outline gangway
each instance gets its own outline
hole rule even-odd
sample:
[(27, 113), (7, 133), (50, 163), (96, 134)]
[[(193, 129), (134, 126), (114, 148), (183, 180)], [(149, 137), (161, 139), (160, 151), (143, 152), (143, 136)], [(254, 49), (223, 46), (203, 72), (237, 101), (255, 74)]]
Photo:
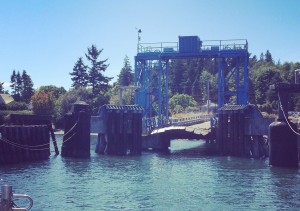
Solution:
[[(231, 96), (235, 100), (235, 104), (240, 105), (244, 105), (248, 104), (248, 64), (249, 60), (248, 43), (246, 39), (222, 40), (209, 40), (201, 41), (198, 36), (179, 36), (179, 42), (140, 43), (138, 43), (137, 54), (135, 57), (135, 87), (137, 87), (135, 95), (135, 103), (144, 108), (144, 118), (150, 118), (157, 115), (158, 122), (158, 126), (161, 127), (168, 124), (169, 120), (168, 100), (168, 78), (169, 64), (170, 60), (180, 59), (209, 58), (216, 60), (218, 67), (218, 106), (219, 108), (228, 103)], [(234, 67), (230, 64), (234, 59)], [(235, 81), (231, 86), (232, 81)]]

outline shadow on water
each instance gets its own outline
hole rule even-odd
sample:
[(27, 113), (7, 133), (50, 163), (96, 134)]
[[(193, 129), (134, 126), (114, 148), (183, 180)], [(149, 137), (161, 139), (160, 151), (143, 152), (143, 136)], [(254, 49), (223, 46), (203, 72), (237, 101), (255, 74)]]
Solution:
[(184, 140), (180, 139), (178, 140), (172, 140), (171, 143), (171, 147), (170, 147), (168, 152), (164, 153), (165, 155), (178, 156), (196, 156), (200, 157), (207, 156), (217, 156), (217, 152), (216, 149), (215, 144), (209, 144), (202, 140)]

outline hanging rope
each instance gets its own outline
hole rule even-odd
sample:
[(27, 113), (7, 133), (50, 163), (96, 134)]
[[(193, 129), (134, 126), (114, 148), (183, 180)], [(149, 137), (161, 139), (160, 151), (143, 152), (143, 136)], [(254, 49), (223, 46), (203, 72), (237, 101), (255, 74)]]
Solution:
[(284, 111), (282, 105), (279, 93), (278, 94), (279, 102), (279, 106), (287, 123), (289, 127), (296, 135), (300, 136), (300, 133), (299, 133), (293, 129), (293, 128), (290, 124), (288, 120), (287, 116), (286, 116)]
[[(1, 137), (0, 140), (6, 143), (15, 147), (20, 148), (25, 150), (38, 151), (46, 150), (50, 149), (50, 143), (43, 144), (37, 145), (27, 145), (13, 142), (13, 141), (6, 139)], [(75, 124), (62, 136), (65, 136), (74, 130), (78, 123), (79, 119), (75, 122)], [(73, 138), (77, 133), (75, 132), (66, 140), (62, 141), (62, 144), (67, 142)], [(5, 125), (0, 125), (3, 126)], [(40, 148), (43, 147), (45, 148)]]
[(65, 136), (69, 133), (74, 130), (77, 125), (79, 121), (79, 118), (78, 118), (74, 125), (62, 136)]
[[(47, 150), (50, 148), (49, 144), (50, 146), (50, 143), (41, 145), (32, 146), (28, 145), (24, 145), (16, 143), (13, 142), (7, 139), (1, 138), (0, 140), (15, 147), (20, 148), (26, 150), (36, 151), (43, 150)], [(49, 147), (43, 148), (35, 148), (37, 147), (44, 146), (48, 145)]]
[(77, 133), (72, 134), (68, 139), (67, 139), (63, 141), (62, 140), (62, 144), (63, 144), (67, 142), (73, 138)]

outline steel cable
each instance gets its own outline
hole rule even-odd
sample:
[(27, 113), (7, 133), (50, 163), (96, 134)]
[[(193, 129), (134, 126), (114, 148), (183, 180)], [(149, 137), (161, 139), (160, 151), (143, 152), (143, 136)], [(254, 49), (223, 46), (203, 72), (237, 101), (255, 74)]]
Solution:
[(296, 135), (300, 136), (300, 133), (299, 133), (293, 129), (289, 122), (287, 117), (286, 116), (284, 111), (282, 105), (279, 93), (278, 94), (279, 102), (279, 106), (287, 123), (289, 127)]

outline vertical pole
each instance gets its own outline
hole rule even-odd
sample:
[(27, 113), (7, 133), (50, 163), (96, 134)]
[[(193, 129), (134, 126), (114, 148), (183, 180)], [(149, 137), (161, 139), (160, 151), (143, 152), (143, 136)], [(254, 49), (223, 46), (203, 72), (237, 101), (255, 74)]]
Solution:
[(124, 87), (120, 86), (120, 92), (119, 101), (120, 105), (123, 105), (123, 95), (122, 97), (123, 88)]
[(166, 85), (165, 83), (166, 88), (165, 92), (167, 93), (165, 93), (166, 97), (165, 95), (166, 103), (165, 101), (166, 113), (166, 120), (168, 125), (169, 121), (169, 105), (168, 100), (169, 102), (168, 93), (168, 74), (169, 64), (169, 60), (166, 60), (166, 68), (165, 72), (166, 82), (165, 80)]
[(239, 152), (238, 148), (239, 150), (239, 125), (240, 127), (239, 120), (239, 113), (240, 112), (236, 111), (234, 113), (234, 132), (233, 136), (234, 142), (233, 140), (234, 146), (234, 150), (233, 152), (235, 156), (238, 156), (239, 155), (238, 150)]
[(218, 120), (217, 133), (217, 137), (216, 141), (217, 145), (217, 149), (222, 155), (223, 151), (223, 122), (224, 116), (223, 111), (219, 110), (218, 113)]
[(209, 85), (209, 80), (207, 80), (207, 112), (209, 115), (210, 111), (210, 92), (209, 88), (210, 84)]
[(12, 190), (12, 186), (7, 185), (3, 185), (2, 187), (1, 185), (1, 204), (0, 208), (1, 208), (0, 210), (3, 211), (12, 211), (12, 197), (13, 195)]
[(55, 154), (58, 155), (59, 155), (59, 152), (55, 136), (51, 123), (50, 125), (49, 123), (48, 127), (50, 131), (51, 136), (55, 151)]
[(138, 64), (136, 56), (135, 56), (134, 60), (135, 59), (134, 74), (134, 84), (137, 89), (135, 92), (134, 98), (135, 104), (139, 104), (138, 98), (139, 92), (140, 94), (140, 89), (137, 87), (139, 87), (138, 78)]
[(248, 98), (249, 98), (248, 92), (249, 92), (248, 88), (249, 84), (249, 71), (248, 67), (249, 55), (247, 50), (245, 57), (244, 55), (244, 84), (242, 92), (243, 94), (243, 102), (242, 102), (244, 105), (248, 104), (249, 100)]
[(223, 59), (220, 57), (217, 58), (218, 62), (218, 108), (221, 108), (224, 104), (224, 93), (225, 87), (224, 83), (225, 81), (224, 77), (223, 62), (222, 64)]
[(158, 81), (158, 126), (161, 127), (162, 125), (162, 85), (161, 81), (162, 77), (162, 64), (161, 60), (159, 60), (158, 75), (157, 79)]
[(238, 151), (238, 155), (241, 156), (246, 156), (245, 147), (245, 140), (244, 136), (245, 138), (244, 129), (244, 115), (245, 115), (243, 111), (242, 111), (240, 112), (239, 113), (238, 121), (239, 123), (239, 133), (238, 131), (239, 139), (238, 137), (239, 141), (238, 146), (239, 146)]
[(229, 114), (224, 112), (223, 121), (223, 129), (222, 133), (223, 139), (222, 137), (223, 143), (222, 143), (223, 145), (223, 154), (228, 155), (228, 138), (229, 126), (228, 122), (229, 116)]
[(241, 102), (242, 98), (241, 96), (243, 93), (240, 86), (240, 57), (237, 57), (236, 66), (235, 82), (236, 96), (237, 94), (236, 99), (236, 101), (237, 105), (244, 104), (242, 103)]

